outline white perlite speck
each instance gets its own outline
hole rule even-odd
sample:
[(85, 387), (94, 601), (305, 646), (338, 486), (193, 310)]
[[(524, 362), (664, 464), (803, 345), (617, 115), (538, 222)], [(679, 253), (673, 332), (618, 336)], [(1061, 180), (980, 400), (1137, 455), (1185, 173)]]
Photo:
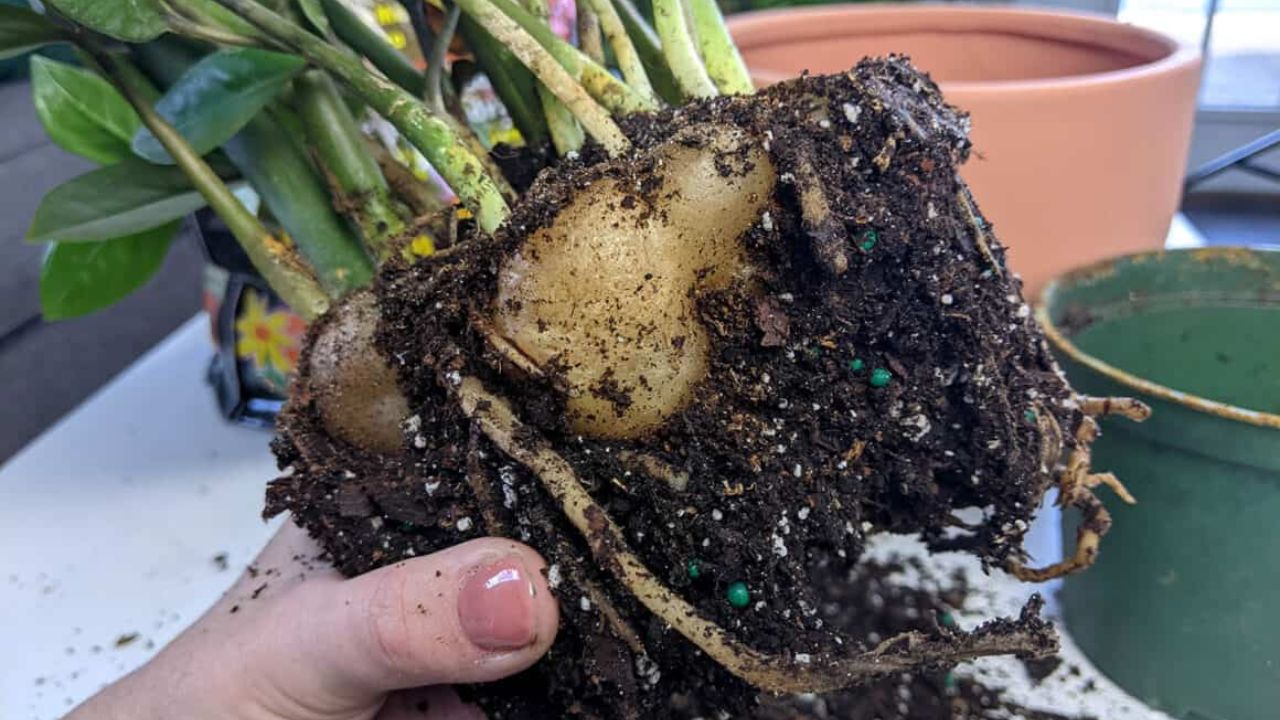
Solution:
[(797, 518), (802, 521), (806, 520), (810, 513), (810, 508), (806, 506), (800, 508), (797, 512)]
[(580, 609), (584, 612), (588, 612), (592, 609), (592, 604), (589, 598), (585, 596), (582, 596), (579, 601), (579, 605)]
[(473, 525), (472, 519), (468, 516), (459, 519), (456, 523), (456, 527), (459, 532), (466, 532), (472, 529)]
[(767, 232), (772, 232), (774, 226), (771, 214), (766, 210), (761, 217), (761, 227)]
[(776, 533), (772, 533), (773, 553), (780, 558), (787, 556), (788, 550), (781, 536)]
[(861, 111), (861, 106), (848, 102), (842, 104), (842, 109), (846, 118), (850, 124), (857, 124)]

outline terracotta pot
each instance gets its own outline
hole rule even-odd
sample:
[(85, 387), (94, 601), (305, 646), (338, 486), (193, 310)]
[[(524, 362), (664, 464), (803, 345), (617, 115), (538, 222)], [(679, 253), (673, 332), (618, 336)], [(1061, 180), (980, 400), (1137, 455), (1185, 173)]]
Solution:
[(1010, 262), (1033, 295), (1054, 275), (1093, 260), (1162, 246), (1178, 201), (1188, 153), (1200, 68), (1199, 53), (1163, 35), (1098, 16), (994, 7), (861, 4), (763, 11), (732, 16), (728, 23), (758, 84), (769, 84), (803, 72), (832, 73), (846, 70), (863, 56), (903, 53), (934, 77), (950, 102), (972, 114), (973, 155), (962, 173), (1003, 242), (1010, 247)]

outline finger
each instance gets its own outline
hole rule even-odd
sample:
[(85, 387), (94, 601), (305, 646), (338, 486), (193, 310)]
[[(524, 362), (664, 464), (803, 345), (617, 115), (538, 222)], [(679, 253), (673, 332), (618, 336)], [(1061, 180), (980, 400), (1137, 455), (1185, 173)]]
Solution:
[(278, 597), (260, 617), (264, 628), (250, 657), (272, 675), (272, 684), (295, 697), (341, 697), (356, 702), (393, 690), (430, 685), (493, 681), (527, 668), (549, 648), (558, 627), (558, 606), (542, 574), (546, 563), (533, 550), (514, 541), (490, 538), (468, 542), (428, 556), (399, 563), (350, 580), (305, 582)]
[(377, 716), (375, 720), (484, 720), (485, 716), (476, 706), (463, 702), (452, 688), (447, 686), (434, 686), (426, 688), (398, 692), (391, 695)]

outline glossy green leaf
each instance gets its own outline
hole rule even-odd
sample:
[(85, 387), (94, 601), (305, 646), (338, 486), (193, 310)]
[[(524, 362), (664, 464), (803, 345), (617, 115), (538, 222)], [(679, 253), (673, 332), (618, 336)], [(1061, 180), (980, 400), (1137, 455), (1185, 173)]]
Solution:
[(77, 23), (105, 35), (128, 42), (142, 42), (154, 39), (166, 31), (167, 27), (159, 0), (43, 0), (48, 4)]
[(73, 318), (100, 310), (122, 299), (141, 286), (159, 270), (181, 222), (175, 221), (134, 234), (93, 243), (75, 242), (59, 242), (51, 244), (45, 256), (40, 276), (39, 295), (44, 319), (52, 321)]
[[(204, 58), (187, 70), (156, 104), (156, 110), (178, 130), (198, 153), (204, 154), (225, 143), (258, 114), (306, 64), (301, 57), (252, 48), (238, 48), (218, 51)], [(142, 127), (133, 138), (132, 147), (136, 154), (154, 163), (168, 164), (172, 162), (168, 154), (148, 129)]]
[(205, 205), (204, 199), (192, 186), (180, 169), (170, 166), (155, 166), (138, 159), (131, 158), (84, 174), (55, 187), (41, 201), (27, 234), (27, 241), (34, 243), (61, 241), (101, 241), (141, 232), (182, 217)]
[(34, 55), (31, 60), (33, 99), (37, 115), (51, 139), (64, 149), (103, 164), (109, 164), (131, 156), (130, 141), (141, 124), (135, 111), (111, 84), (96, 73), (72, 65)]
[(44, 17), (28, 8), (0, 5), (0, 60), (17, 56), (47, 44), (68, 41), (67, 34)]
[(325, 37), (333, 37), (333, 30), (328, 17), (324, 10), (321, 0), (296, 0), (297, 5), (309, 23)]

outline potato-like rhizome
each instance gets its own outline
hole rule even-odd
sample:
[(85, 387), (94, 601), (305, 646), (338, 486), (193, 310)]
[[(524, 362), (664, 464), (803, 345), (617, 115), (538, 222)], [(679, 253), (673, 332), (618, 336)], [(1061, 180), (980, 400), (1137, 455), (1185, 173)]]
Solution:
[[(861, 64), (850, 77), (810, 78), (770, 90), (753, 100), (721, 99), (624, 123), (639, 148), (655, 145), (691, 122), (726, 119), (765, 139), (783, 177), (768, 214), (745, 238), (756, 274), (752, 281), (697, 298), (700, 316), (714, 339), (711, 371), (692, 404), (650, 437), (626, 442), (575, 437), (565, 431), (563, 406), (554, 381), (526, 378), (494, 356), (475, 331), (472, 318), (487, 311), (501, 258), (528, 233), (548, 222), (576, 188), (607, 173), (629, 181), (653, 175), (650, 168), (602, 163), (592, 151), (543, 175), (496, 239), (470, 239), (447, 255), (407, 268), (389, 268), (379, 281), (380, 341), (417, 413), (406, 432), (408, 454), (399, 458), (375, 458), (327, 440), (305, 402), (295, 401), (283, 424), (282, 462), (295, 464), (295, 474), (274, 484), (270, 510), (290, 509), (321, 539), (345, 572), (357, 572), (488, 532), (504, 532), (532, 543), (558, 568), (566, 624), (551, 656), (533, 673), (485, 690), (491, 715), (537, 718), (575, 704), (586, 713), (651, 712), (710, 687), (727, 707), (739, 707), (754, 694), (655, 620), (592, 563), (587, 550), (531, 476), (490, 446), (455, 409), (438, 381), (449, 373), (478, 375), (513, 404), (571, 463), (656, 575), (679, 590), (704, 613), (759, 650), (796, 653), (846, 649), (857, 642), (822, 620), (822, 598), (809, 577), (813, 563), (842, 568), (855, 564), (867, 532), (922, 531), (929, 540), (964, 544), (994, 563), (1012, 554), (1048, 478), (1040, 472), (1035, 412), (1053, 412), (1064, 429), (1080, 421), (1058, 402), (1068, 395), (1013, 281), (976, 248), (976, 232), (958, 207), (955, 169), (968, 143), (931, 83), (899, 61)], [(810, 251), (787, 170), (805, 149), (848, 236), (849, 269), (838, 278), (823, 273)], [(584, 578), (601, 588), (639, 633), (661, 676), (641, 665), (595, 610), (582, 610)], [(985, 506), (988, 518), (968, 539), (943, 540), (953, 509)], [(636, 465), (635, 453), (659, 459), (689, 480), (681, 491)], [(466, 475), (478, 473), (493, 491), (488, 504), (502, 527), (489, 530)], [(744, 609), (727, 603), (725, 591), (732, 582), (745, 582), (752, 597)], [(873, 387), (879, 368), (891, 373), (887, 386)], [(994, 258), (1004, 255), (983, 224)], [(643, 181), (634, 199), (647, 203)]]

